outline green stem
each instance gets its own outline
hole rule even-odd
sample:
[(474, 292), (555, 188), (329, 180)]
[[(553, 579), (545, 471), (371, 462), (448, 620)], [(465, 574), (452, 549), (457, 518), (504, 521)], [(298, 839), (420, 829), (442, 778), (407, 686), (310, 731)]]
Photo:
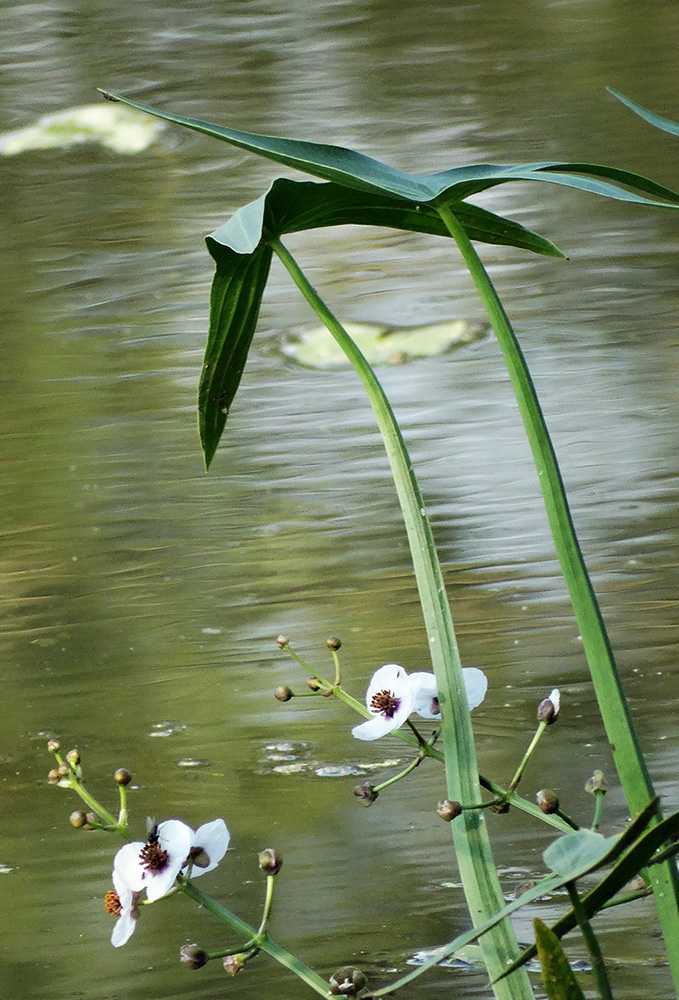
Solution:
[(589, 920), (583, 908), (574, 882), (569, 882), (566, 886), (574, 913), (588, 950), (591, 962), (593, 975), (599, 995), (603, 1000), (614, 1000), (604, 961), (602, 952)]
[[(278, 239), (271, 239), (270, 244), (315, 312), (347, 355), (365, 389), (375, 414), (389, 460), (406, 528), (439, 696), (448, 796), (452, 801), (475, 802), (481, 800), (475, 748), (457, 644), (442, 574), (426, 509), (403, 438), (388, 401), (374, 372), (347, 333), (308, 281), (289, 252)], [(484, 814), (467, 812), (451, 825), (458, 867), (474, 925), (484, 922), (503, 907), (504, 902), (492, 855)], [(490, 977), (494, 980), (519, 952), (511, 922), (505, 918), (481, 939), (481, 947)], [(495, 987), (498, 998), (534, 998), (526, 972), (522, 968), (519, 975), (508, 977), (506, 990)]]
[(604, 792), (602, 789), (595, 792), (595, 808), (593, 820), (591, 828), (593, 832), (598, 832), (600, 825), (602, 816)]
[(196, 888), (194, 884), (188, 881), (180, 881), (178, 884), (181, 891), (199, 904), (223, 923), (248, 940), (256, 939), (258, 947), (296, 975), (320, 995), (326, 998), (329, 994), (329, 985), (319, 975), (274, 941), (265, 933), (261, 936), (248, 924)]
[[(532, 452), (556, 549), (580, 631), (597, 699), (613, 757), (632, 815), (638, 815), (655, 793), (635, 729), (598, 602), (591, 583), (575, 531), (555, 453), (529, 371), (518, 341), (496, 291), (475, 249), (450, 207), (439, 204), (437, 211), (455, 240), (474, 281), (492, 324), (505, 360)], [(673, 862), (653, 867), (649, 874), (667, 946), (675, 988), (679, 991), (679, 949), (675, 946), (679, 938), (679, 874)], [(663, 817), (659, 808), (654, 823)]]
[(528, 762), (532, 754), (547, 726), (547, 722), (541, 721), (535, 734), (511, 782), (509, 786), (509, 792), (514, 791), (518, 785), (524, 772)]

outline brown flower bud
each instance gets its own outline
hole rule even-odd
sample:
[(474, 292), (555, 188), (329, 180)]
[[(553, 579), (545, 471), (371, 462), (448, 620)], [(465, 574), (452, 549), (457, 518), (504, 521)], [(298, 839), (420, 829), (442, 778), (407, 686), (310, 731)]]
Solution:
[(463, 812), (460, 802), (444, 799), (439, 801), (437, 808), (438, 815), (446, 822), (450, 822)]
[(60, 750), (60, 742), (56, 739), (50, 739), (47, 743), (47, 750), (52, 753), (58, 753)]
[(546, 722), (547, 725), (551, 725), (557, 720), (560, 708), (560, 693), (558, 689), (553, 689), (548, 697), (539, 704), (537, 712), (537, 718), (539, 722)]
[(87, 822), (87, 817), (84, 811), (80, 810), (76, 810), (69, 816), (69, 821), (74, 828), (81, 828), (85, 826)]
[(56, 784), (59, 782), (60, 778), (59, 770), (53, 767), (48, 773), (48, 779), (49, 783)]
[(339, 969), (331, 976), (329, 982), (331, 994), (335, 995), (350, 996), (354, 996), (366, 986), (366, 977), (358, 968), (346, 966)]
[(283, 702), (287, 702), (293, 697), (293, 693), (289, 686), (285, 685), (281, 685), (274, 691), (274, 696), (278, 701)]
[(268, 875), (275, 875), (279, 872), (282, 865), (282, 857), (278, 851), (272, 848), (268, 848), (260, 852), (258, 859), (259, 867)]
[(329, 649), (334, 650), (339, 650), (342, 644), (340, 639), (335, 636), (330, 636), (327, 640), (326, 644)]
[(320, 690), (321, 684), (316, 676), (310, 676), (307, 680), (307, 685), (310, 690), (315, 692)]
[(353, 789), (353, 793), (361, 802), (366, 807), (370, 806), (377, 798), (379, 793), (374, 788), (370, 781), (366, 781), (358, 785)]
[(125, 768), (118, 768), (115, 772), (114, 777), (115, 781), (120, 785), (125, 786), (129, 784), (132, 780), (132, 776), (130, 772)]
[(202, 967), (208, 962), (209, 958), (206, 952), (195, 943), (188, 945), (183, 945), (180, 950), (180, 961), (189, 968), (198, 969)]
[(559, 808), (559, 799), (556, 793), (550, 789), (542, 789), (536, 793), (536, 801), (543, 813), (550, 814), (557, 812)]
[(60, 780), (65, 778), (69, 778), (72, 774), (72, 769), (66, 763), (62, 763), (57, 769), (57, 773)]

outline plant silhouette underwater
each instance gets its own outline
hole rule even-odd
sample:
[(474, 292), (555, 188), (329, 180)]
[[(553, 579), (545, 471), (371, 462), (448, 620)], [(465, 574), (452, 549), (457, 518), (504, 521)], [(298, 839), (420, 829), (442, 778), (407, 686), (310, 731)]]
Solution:
[[(295, 695), (286, 684), (275, 693), (280, 702), (304, 695), (340, 700), (367, 719), (351, 730), (361, 740), (392, 734), (417, 751), (406, 770), (375, 787), (367, 783), (356, 788), (357, 799), (370, 806), (380, 793), (431, 757), (445, 764), (445, 795), (438, 804), (439, 815), (450, 824), (456, 858), (473, 925), (417, 969), (372, 992), (362, 971), (346, 966), (325, 980), (275, 942), (267, 932), (280, 856), (271, 848), (259, 855), (267, 886), (261, 923), (255, 930), (194, 886), (195, 876), (214, 869), (226, 852), (230, 838), (224, 819), (215, 820), (194, 831), (179, 819), (150, 822), (146, 840), (127, 843), (115, 856), (107, 908), (117, 918), (111, 941), (118, 947), (132, 935), (142, 906), (182, 891), (246, 941), (240, 948), (208, 952), (196, 944), (182, 948), (182, 962), (195, 969), (218, 957), (232, 976), (264, 950), (320, 994), (380, 996), (397, 990), (471, 941), (477, 941), (496, 997), (520, 1000), (534, 996), (524, 965), (537, 949), (551, 997), (579, 996), (559, 939), (578, 925), (589, 949), (596, 990), (602, 998), (613, 996), (602, 955), (589, 920), (606, 906), (654, 893), (676, 988), (679, 984), (679, 909), (679, 878), (675, 858), (679, 813), (663, 818), (634, 728), (607, 634), (576, 535), (554, 451), (519, 342), (473, 243), (494, 243), (556, 257), (564, 255), (547, 239), (466, 199), (509, 181), (539, 181), (653, 208), (677, 209), (679, 194), (643, 176), (617, 168), (587, 163), (542, 162), (505, 166), (478, 164), (432, 174), (409, 175), (349, 149), (324, 144), (256, 135), (165, 112), (126, 98), (105, 94), (134, 108), (310, 174), (322, 182), (279, 180), (206, 239), (216, 270), (211, 293), (209, 334), (199, 389), (199, 428), (207, 467), (212, 462), (247, 360), (274, 252), (351, 362), (368, 395), (385, 445), (405, 523), (423, 615), (433, 674), (386, 663), (371, 677), (364, 706), (342, 687), (337, 638), (328, 639), (335, 675), (327, 680), (306, 664), (280, 635), (278, 645), (309, 673), (306, 690)], [(558, 719), (561, 699), (557, 688), (537, 706), (537, 729), (507, 787), (479, 775), (469, 712), (485, 698), (487, 680), (480, 668), (462, 667), (439, 560), (425, 506), (400, 429), (373, 369), (280, 240), (287, 233), (348, 223), (385, 226), (452, 239), (475, 281), (502, 350), (534, 457), (555, 545), (572, 601), (601, 714), (633, 820), (619, 836), (604, 838), (599, 832), (605, 787), (603, 776), (594, 775), (588, 785), (596, 800), (592, 829), (585, 829), (563, 811), (553, 790), (541, 789), (532, 803), (516, 792), (526, 765), (548, 727)], [(504, 901), (483, 814), (488, 807), (504, 814), (511, 805), (556, 828), (561, 834), (543, 854), (549, 874), (510, 903)], [(129, 839), (126, 792), (130, 776), (121, 769), (116, 774), (121, 803), (117, 819), (91, 797), (84, 784), (77, 750), (62, 758), (57, 740), (48, 747), (57, 759), (49, 780), (77, 792), (89, 810), (72, 814), (73, 825), (116, 832)], [(536, 946), (520, 951), (509, 918), (513, 911), (565, 886), (571, 906), (551, 929), (536, 925)], [(438, 724), (432, 736), (425, 739), (410, 717), (415, 713)], [(659, 127), (673, 125), (617, 94), (624, 103)], [(577, 881), (605, 867), (608, 871), (582, 896)], [(616, 895), (639, 874), (641, 883), (624, 896)]]

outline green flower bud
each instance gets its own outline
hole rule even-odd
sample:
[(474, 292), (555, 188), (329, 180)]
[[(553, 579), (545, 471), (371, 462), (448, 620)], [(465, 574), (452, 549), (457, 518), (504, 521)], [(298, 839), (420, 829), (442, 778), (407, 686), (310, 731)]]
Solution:
[(47, 743), (47, 750), (52, 753), (58, 753), (60, 750), (60, 742), (56, 739), (50, 739)]
[(285, 685), (281, 685), (274, 691), (274, 696), (278, 701), (283, 702), (287, 702), (293, 697), (293, 693), (289, 686)]
[(226, 971), (229, 975), (234, 976), (244, 968), (244, 956), (241, 954), (232, 954), (224, 957), (223, 964)]
[(198, 969), (204, 966), (209, 960), (208, 954), (195, 943), (190, 945), (183, 945), (180, 950), (180, 961), (189, 968)]
[(342, 644), (339, 638), (335, 636), (330, 636), (327, 640), (326, 644), (329, 649), (334, 650), (339, 650)]
[(589, 793), (594, 795), (598, 792), (604, 794), (607, 790), (607, 784), (603, 772), (597, 769), (587, 781), (585, 785), (585, 790)]
[(461, 814), (463, 810), (461, 805), (458, 801), (453, 801), (446, 799), (444, 799), (439, 801), (437, 808), (438, 815), (446, 822), (450, 822)]
[(536, 801), (543, 813), (550, 814), (557, 812), (559, 808), (559, 799), (556, 793), (550, 789), (542, 789), (536, 793)]
[(81, 761), (81, 757), (79, 752), (77, 749), (73, 749), (66, 754), (66, 761), (72, 765), (73, 767), (77, 767)]
[(120, 785), (125, 786), (129, 784), (132, 780), (132, 776), (130, 772), (125, 768), (118, 768), (115, 772), (114, 777), (115, 781)]
[(279, 852), (272, 848), (268, 848), (260, 853), (258, 859), (259, 867), (268, 875), (275, 875), (279, 872), (282, 865), (282, 858)]
[(365, 976), (358, 968), (346, 966), (339, 969), (332, 975), (329, 981), (330, 989), (330, 993), (334, 995), (350, 996), (354, 996), (365, 987), (367, 981)]

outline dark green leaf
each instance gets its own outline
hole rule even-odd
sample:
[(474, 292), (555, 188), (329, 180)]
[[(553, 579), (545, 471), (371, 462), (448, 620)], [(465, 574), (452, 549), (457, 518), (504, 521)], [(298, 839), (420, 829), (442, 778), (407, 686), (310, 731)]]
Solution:
[(267, 245), (261, 245), (250, 255), (239, 254), (224, 246), (214, 242), (208, 246), (217, 266), (211, 293), (209, 334), (199, 388), (199, 429), (207, 468), (209, 468), (227, 419), (228, 411), (239, 385), (254, 332), (273, 253)]
[(614, 89), (609, 87), (608, 91), (615, 97), (638, 115), (651, 124), (662, 130), (675, 135), (679, 135), (679, 123), (660, 116), (652, 112), (630, 99), (626, 97)]
[(537, 951), (541, 966), (542, 979), (546, 994), (549, 1000), (585, 1000), (584, 995), (578, 984), (559, 940), (552, 930), (539, 919), (535, 917), (533, 924), (535, 934)]
[[(450, 205), (485, 189), (514, 180), (538, 180), (564, 185), (616, 199), (661, 207), (673, 207), (665, 202), (646, 199), (617, 185), (622, 184), (665, 198), (670, 202), (679, 202), (679, 195), (634, 173), (590, 164), (569, 164), (556, 161), (512, 165), (478, 164), (430, 174), (409, 174), (350, 149), (328, 144), (259, 135), (169, 113), (120, 96), (104, 93), (109, 100), (116, 100), (165, 120), (229, 143), (235, 146), (347, 188), (375, 194), (388, 194), (419, 204), (440, 202)], [(615, 185), (597, 178), (615, 179)], [(574, 173), (591, 176), (570, 176)]]

